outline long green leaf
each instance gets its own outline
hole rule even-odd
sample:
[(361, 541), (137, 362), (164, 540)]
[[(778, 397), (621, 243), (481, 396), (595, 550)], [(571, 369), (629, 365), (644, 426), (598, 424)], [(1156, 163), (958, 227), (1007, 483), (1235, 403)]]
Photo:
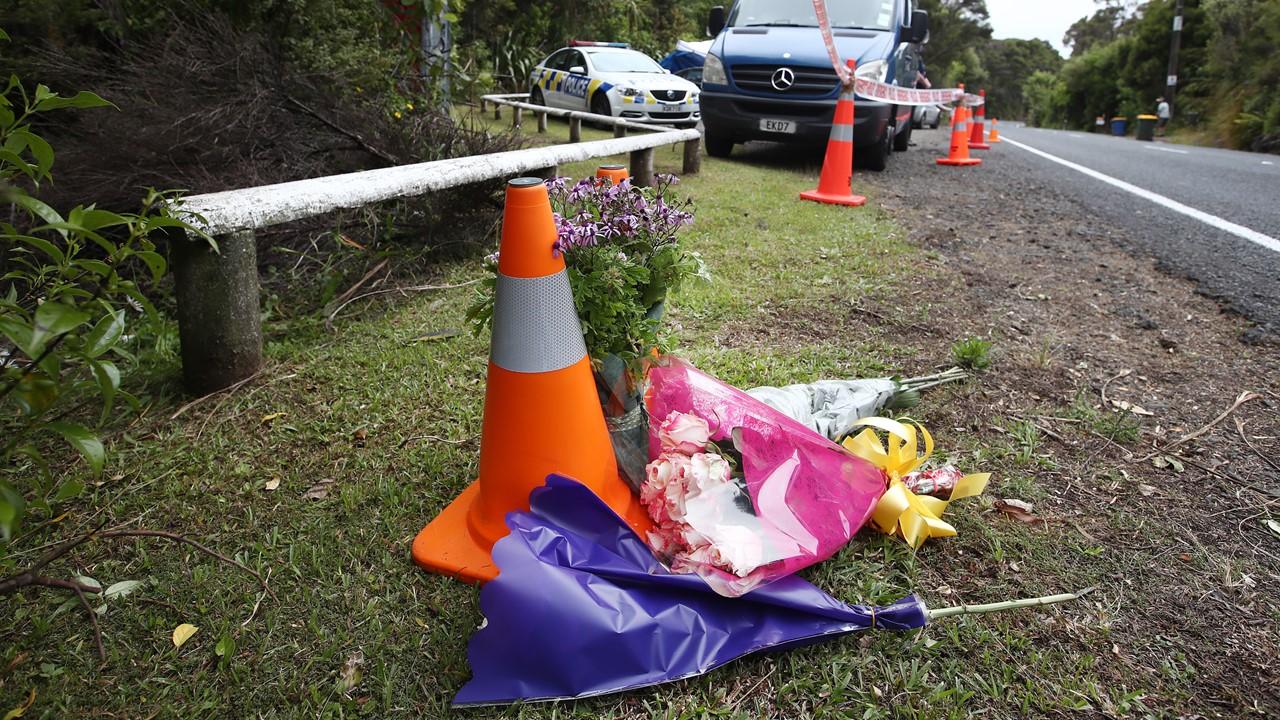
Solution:
[(109, 350), (121, 337), (125, 328), (124, 309), (118, 309), (111, 312), (100, 319), (93, 329), (85, 338), (85, 344), (84, 353), (91, 358), (96, 358)]
[(20, 526), (22, 518), (25, 513), (26, 501), (20, 493), (5, 481), (0, 480), (0, 539), (8, 541)]
[[(37, 91), (37, 102), (34, 109), (41, 112), (70, 107), (74, 108), (111, 107), (117, 107), (92, 92), (82, 91), (71, 97), (63, 97), (56, 94), (47, 94), (42, 97), (39, 89), (45, 86), (38, 86)], [(45, 88), (46, 94), (49, 89)]]
[(60, 421), (49, 423), (46, 427), (59, 434), (83, 456), (95, 473), (101, 473), (105, 462), (105, 450), (101, 441), (92, 431), (79, 424)]
[(30, 347), (33, 358), (42, 353), (48, 341), (77, 327), (90, 319), (88, 314), (72, 306), (56, 301), (48, 301), (39, 306), (35, 314)]
[(112, 409), (116, 392), (120, 384), (120, 372), (113, 362), (103, 360), (96, 360), (91, 363), (92, 369), (99, 386), (104, 401), (102, 415), (104, 421)]

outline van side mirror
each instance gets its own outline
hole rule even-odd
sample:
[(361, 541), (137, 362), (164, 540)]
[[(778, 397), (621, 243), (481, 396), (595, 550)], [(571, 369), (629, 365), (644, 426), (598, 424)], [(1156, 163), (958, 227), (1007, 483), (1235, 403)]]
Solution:
[(577, 74), (582, 75), (586, 74), (585, 67), (579, 65), (575, 65), (569, 68), (569, 72), (572, 74)]
[(912, 14), (910, 25), (902, 27), (902, 38), (903, 42), (916, 44), (927, 43), (929, 36), (929, 23), (928, 12), (924, 10), (915, 10)]
[(725, 26), (725, 10), (724, 6), (713, 6), (709, 11), (706, 31), (709, 37), (714, 37), (718, 35)]

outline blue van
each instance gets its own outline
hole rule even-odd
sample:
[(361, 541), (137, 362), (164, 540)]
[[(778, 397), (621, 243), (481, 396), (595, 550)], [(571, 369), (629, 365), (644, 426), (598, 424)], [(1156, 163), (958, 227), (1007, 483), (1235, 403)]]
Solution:
[[(714, 157), (728, 157), (736, 143), (759, 140), (820, 146), (828, 140), (840, 84), (824, 44), (811, 0), (736, 0), (727, 15), (722, 5), (710, 9), (707, 31), (715, 37), (703, 68), (701, 103), (706, 151)], [(890, 84), (915, 88), (922, 47), (928, 37), (928, 13), (915, 8), (916, 0), (827, 0), (828, 14), (839, 56), (857, 61), (857, 75)], [(872, 170), (884, 170), (891, 150), (907, 149), (912, 127), (912, 108), (857, 98), (855, 109), (855, 158)]]

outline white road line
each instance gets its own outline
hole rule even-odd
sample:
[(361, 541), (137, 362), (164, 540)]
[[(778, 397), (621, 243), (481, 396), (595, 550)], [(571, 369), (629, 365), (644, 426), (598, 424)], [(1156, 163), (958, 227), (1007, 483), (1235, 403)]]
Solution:
[(1273, 165), (1275, 164), (1271, 161), (1264, 161), (1266, 160), (1262, 161), (1261, 160), (1261, 164), (1266, 165)]
[(1257, 244), (1272, 251), (1280, 253), (1280, 240), (1189, 206), (1167, 197), (1070, 161), (1063, 159), (1007, 137), (1001, 139), (1027, 151), (1101, 181), (1179, 213), (1183, 214), (1210, 226)]
[(1184, 154), (1189, 154), (1189, 151), (1152, 145), (1143, 145), (1144, 149), (1154, 150), (1172, 153)]

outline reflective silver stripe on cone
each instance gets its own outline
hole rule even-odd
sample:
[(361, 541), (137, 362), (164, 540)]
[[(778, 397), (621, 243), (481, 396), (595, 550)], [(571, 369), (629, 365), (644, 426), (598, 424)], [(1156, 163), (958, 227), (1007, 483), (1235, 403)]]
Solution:
[(962, 132), (967, 130), (967, 122), (961, 122), (956, 125), (956, 132)]
[(490, 359), (495, 365), (513, 372), (535, 373), (555, 371), (574, 365), (586, 356), (585, 344), (566, 270), (555, 274), (534, 278), (518, 278), (498, 274), (495, 295)]
[(853, 130), (852, 126), (844, 124), (833, 124), (830, 136), (830, 141), (834, 141), (853, 142)]

